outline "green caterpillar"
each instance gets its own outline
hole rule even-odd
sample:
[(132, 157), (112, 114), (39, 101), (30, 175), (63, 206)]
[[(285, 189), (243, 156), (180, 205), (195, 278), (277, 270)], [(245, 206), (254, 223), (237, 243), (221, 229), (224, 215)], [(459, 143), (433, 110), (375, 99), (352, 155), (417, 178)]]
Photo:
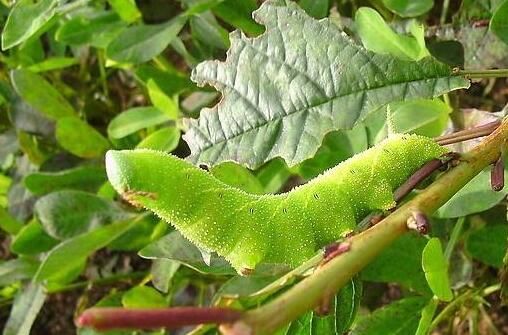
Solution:
[(316, 250), (352, 231), (360, 220), (374, 210), (386, 210), (394, 207), (393, 191), (424, 163), (445, 153), (445, 149), (428, 138), (415, 135), (396, 135), (345, 161), (305, 184), (287, 193), (274, 195), (254, 195), (226, 185), (208, 173), (175, 156), (150, 150), (119, 151), (109, 151), (106, 156), (106, 165), (108, 177), (115, 189), (129, 201), (147, 208), (174, 225), (184, 236), (203, 249), (216, 252), (227, 259), (238, 272), (253, 269), (261, 262), (286, 264), (296, 266), (315, 254)]

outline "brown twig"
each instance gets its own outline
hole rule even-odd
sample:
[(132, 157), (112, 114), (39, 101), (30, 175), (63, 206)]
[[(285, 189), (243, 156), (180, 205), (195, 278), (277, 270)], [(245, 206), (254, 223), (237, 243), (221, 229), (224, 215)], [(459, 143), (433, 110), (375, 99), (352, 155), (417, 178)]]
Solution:
[(500, 125), (501, 121), (497, 120), (486, 124), (476, 127), (470, 129), (464, 130), (441, 136), (434, 138), (437, 143), (441, 145), (446, 145), (460, 142), (480, 137), (486, 136), (490, 134)]
[(426, 163), (413, 174), (409, 177), (410, 178), (394, 191), (394, 199), (397, 203), (402, 199), (408, 194), (421, 182), (428, 177), (434, 172), (440, 169), (447, 162), (440, 159), (434, 159)]
[(195, 325), (207, 323), (224, 324), (232, 323), (241, 319), (243, 313), (237, 310), (222, 308), (179, 307), (169, 308), (145, 309), (137, 309), (113, 308), (92, 308), (84, 311), (75, 322), (78, 327), (91, 327), (98, 330), (125, 329), (143, 329), (176, 328), (191, 325)]
[(491, 189), (497, 192), (501, 191), (504, 187), (504, 163), (502, 155), (500, 155), (499, 159), (494, 163), (491, 169)]

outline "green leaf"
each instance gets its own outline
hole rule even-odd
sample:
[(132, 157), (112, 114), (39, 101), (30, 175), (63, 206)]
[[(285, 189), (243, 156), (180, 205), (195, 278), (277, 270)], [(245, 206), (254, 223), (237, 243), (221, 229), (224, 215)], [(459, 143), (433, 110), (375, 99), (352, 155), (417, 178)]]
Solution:
[(146, 86), (151, 100), (153, 105), (161, 111), (167, 115), (170, 120), (177, 120), (179, 113), (178, 101), (176, 98), (166, 95), (164, 91), (160, 88), (154, 80), (149, 79)]
[(128, 308), (160, 308), (167, 307), (168, 304), (163, 296), (153, 288), (145, 286), (137, 286), (132, 288), (123, 294), (122, 299), (122, 303), (123, 307)]
[(79, 63), (78, 59), (70, 57), (50, 57), (41, 62), (31, 65), (27, 69), (33, 72), (42, 72), (60, 69), (75, 65)]
[(190, 80), (187, 75), (171, 68), (162, 70), (146, 64), (144, 64), (137, 67), (135, 74), (138, 80), (139, 80), (148, 86), (148, 82), (153, 81), (157, 86), (160, 89), (168, 96), (173, 96), (182, 93), (182, 92), (196, 89), (195, 85)]
[(355, 21), (359, 35), (363, 44), (367, 49), (377, 53), (391, 55), (404, 60), (419, 60), (429, 55), (425, 47), (425, 43), (420, 41), (423, 40), (423, 27), (412, 21), (411, 30), (413, 37), (401, 35), (394, 32), (378, 12), (373, 9), (366, 7), (360, 7), (355, 15)]
[(359, 320), (352, 329), (351, 335), (364, 335), (397, 334), (414, 334), (417, 328), (420, 317), (420, 311), (426, 304), (429, 299), (422, 297), (411, 297), (402, 299), (378, 309), (369, 315)]
[(106, 176), (104, 168), (96, 166), (80, 166), (71, 169), (54, 172), (36, 172), (26, 175), (23, 180), (24, 186), (32, 193), (36, 195), (43, 195), (51, 192), (68, 189), (74, 189), (93, 192), (97, 191), (102, 184), (106, 181)]
[(470, 253), (472, 257), (480, 261), (485, 264), (499, 268), (501, 268), (503, 264), (503, 258), (508, 247), (508, 227), (504, 224), (498, 224), (494, 225), (487, 225), (480, 229), (472, 232), (468, 237), (466, 241), (466, 250)]
[(14, 238), (11, 243), (10, 247), (13, 252), (18, 254), (27, 255), (32, 255), (41, 253), (49, 250), (59, 242), (54, 239), (45, 232), (40, 223), (35, 220), (24, 226)]
[(134, 107), (119, 114), (109, 123), (107, 131), (108, 131), (108, 136), (113, 139), (117, 139), (125, 137), (142, 129), (154, 126), (169, 121), (170, 119), (167, 114), (154, 107), (151, 106), (147, 107)]
[(113, 38), (119, 34), (127, 25), (124, 21), (121, 21), (117, 14), (110, 11), (105, 12), (94, 12), (90, 15), (76, 16), (62, 24), (56, 32), (55, 36), (56, 40), (65, 44), (74, 45), (79, 45), (88, 44), (95, 47), (103, 49), (106, 48)]
[(206, 12), (199, 15), (191, 17), (189, 22), (194, 39), (199, 41), (204, 44), (212, 48), (222, 49), (226, 50), (229, 46), (228, 31), (219, 25), (215, 19), (215, 18), (210, 12)]
[[(460, 27), (454, 28), (445, 26), (437, 29), (436, 34), (439, 40), (457, 40), (463, 45), (464, 51), (464, 68), (474, 70), (479, 70), (487, 68), (502, 68), (508, 66), (508, 46), (491, 31), (486, 27), (475, 27), (468, 22)], [(454, 51), (449, 49), (448, 52)]]
[(372, 112), (391, 102), (422, 97), (433, 97), (470, 84), (463, 78), (453, 76), (451, 69), (431, 59), (425, 59), (418, 63), (401, 61), (388, 56), (374, 54), (357, 45), (327, 19), (318, 21), (309, 17), (291, 1), (285, 7), (277, 1), (266, 1), (255, 14), (256, 21), (267, 24), (267, 31), (253, 40), (237, 32), (230, 35), (231, 45), (226, 62), (208, 61), (200, 64), (193, 70), (192, 79), (200, 85), (211, 84), (224, 94), (221, 102), (212, 109), (203, 109), (198, 120), (189, 120), (189, 129), (184, 137), (191, 149), (190, 160), (196, 164), (213, 165), (222, 161), (234, 160), (250, 168), (255, 168), (275, 157), (283, 157), (290, 167), (313, 156), (321, 144), (325, 134), (333, 130), (349, 129)]
[(135, 219), (128, 222), (119, 222), (105, 226), (96, 229), (67, 240), (61, 243), (51, 250), (43, 261), (36, 274), (34, 280), (38, 281), (59, 279), (63, 275), (73, 270), (82, 263), (85, 262), (86, 258), (97, 250), (106, 246), (112, 241), (139, 223), (139, 220)]
[(300, 0), (298, 3), (309, 15), (315, 18), (320, 19), (328, 16), (329, 9), (330, 5), (330, 1), (328, 0)]
[(507, 44), (508, 44), (508, 0), (506, 0), (498, 6), (494, 13), (490, 22), (489, 29), (499, 38)]
[(45, 230), (51, 236), (59, 240), (68, 239), (114, 221), (124, 220), (130, 216), (118, 207), (114, 202), (104, 199), (93, 194), (79, 191), (60, 191), (51, 193), (37, 200), (34, 206), (34, 211)]
[(87, 123), (76, 117), (66, 117), (58, 120), (56, 127), (56, 138), (61, 147), (73, 154), (79, 157), (86, 158), (93, 158), (102, 156), (110, 147), (109, 141), (94, 128)]
[(178, 146), (180, 138), (180, 130), (175, 127), (164, 127), (152, 133), (142, 140), (136, 147), (139, 148), (143, 148), (161, 151), (165, 151), (170, 152), (174, 150)]
[(421, 263), (422, 252), (426, 244), (426, 240), (420, 236), (413, 234), (406, 234), (397, 240), (380, 254), (377, 258), (364, 269), (361, 274), (362, 279), (370, 281), (387, 283), (394, 282), (424, 294), (429, 293), (429, 289), (427, 285)]
[(67, 100), (48, 82), (43, 77), (24, 69), (12, 70), (10, 74), (12, 84), (17, 93), (31, 106), (45, 116), (51, 119), (56, 120), (63, 117), (73, 116), (76, 114), (74, 110)]
[(198, 15), (213, 8), (218, 4), (224, 0), (182, 0), (182, 1), (185, 5), (187, 8), (185, 12), (185, 15), (190, 16)]
[(156, 240), (164, 235), (168, 227), (167, 223), (159, 220), (152, 216), (146, 216), (141, 222), (131, 229), (117, 238), (108, 245), (108, 249), (114, 251), (130, 251), (137, 252), (155, 240)]
[(341, 162), (351, 157), (355, 154), (365, 150), (368, 148), (367, 134), (364, 126), (362, 125), (349, 130), (337, 132), (332, 132), (326, 135), (321, 146), (313, 158), (306, 160), (297, 166), (298, 173), (307, 180), (315, 177), (322, 173), (326, 170), (335, 166)]
[(321, 316), (314, 312), (309, 312), (291, 323), (285, 335), (309, 335), (332, 334), (346, 334), (354, 320), (358, 311), (359, 306), (362, 295), (362, 288), (361, 284), (358, 280), (353, 279), (339, 291), (331, 303), (330, 313), (326, 315)]
[(431, 238), (428, 242), (423, 251), (422, 256), (422, 265), (428, 284), (435, 296), (444, 301), (451, 301), (453, 298), (453, 294), (451, 290), (448, 273), (448, 265), (443, 253), (443, 252), (439, 238)]
[(31, 327), (43, 305), (46, 297), (43, 286), (35, 283), (29, 283), (24, 289), (20, 290), (14, 301), (9, 318), (6, 323), (2, 335), (29, 335)]
[(340, 290), (335, 299), (335, 330), (336, 334), (346, 334), (349, 330), (355, 320), (360, 307), (360, 303), (363, 295), (363, 286), (362, 281), (355, 277)]
[(382, 0), (383, 4), (391, 11), (402, 17), (414, 17), (419, 16), (426, 13), (431, 10), (434, 5), (434, 0), (420, 0), (416, 1), (412, 0)]
[(223, 259), (218, 257), (212, 256), (208, 266), (203, 260), (203, 256), (199, 249), (186, 239), (178, 232), (172, 232), (139, 251), (139, 256), (149, 259), (167, 259), (176, 261), (201, 273), (219, 275), (229, 275), (236, 274), (236, 271)]
[(233, 162), (225, 162), (220, 164), (213, 167), (210, 171), (216, 178), (229, 185), (243, 190), (249, 193), (256, 194), (264, 194), (264, 188), (256, 177), (248, 170), (240, 165)]
[[(446, 203), (436, 212), (436, 216), (443, 218), (451, 218), (460, 217), (475, 213), (481, 212), (491, 208), (501, 201), (508, 193), (508, 188), (505, 188), (499, 192), (492, 191), (490, 184), (490, 169), (488, 169), (483, 171), (474, 178), (459, 191)], [(508, 176), (505, 170), (505, 180)]]
[(23, 225), (23, 224), (10, 215), (5, 208), (1, 207), (0, 208), (0, 228), (9, 234), (13, 235), (17, 233), (22, 229)]
[(25, 41), (32, 36), (54, 16), (56, 8), (58, 5), (59, 0), (42, 0), (34, 3), (30, 0), (21, 0), (16, 2), (10, 13), (2, 33), (2, 50), (6, 50), (15, 46)]
[(427, 48), (432, 56), (438, 60), (452, 67), (457, 67), (464, 68), (465, 61), (464, 56), (464, 46), (458, 41), (454, 40), (450, 41), (446, 41), (430, 40), (428, 44), (427, 43)]
[(289, 178), (290, 178), (291, 174), (283, 160), (279, 159), (274, 159), (267, 163), (258, 170), (256, 175), (258, 179), (262, 185), (264, 189), (264, 193), (277, 193), (283, 186)]
[(140, 18), (141, 18), (141, 14), (137, 8), (134, 0), (108, 0), (108, 2), (116, 13), (126, 22), (131, 23), (135, 21)]
[(422, 309), (421, 316), (416, 333), (414, 334), (417, 335), (428, 335), (431, 329), (431, 324), (435, 313), (439, 303), (439, 300), (436, 298), (434, 298), (429, 301), (427, 305)]
[(428, 100), (430, 99), (419, 99), (410, 101), (393, 103), (389, 105), (387, 118), (390, 123), (390, 130), (394, 133), (413, 133), (429, 137), (435, 137), (440, 135), (445, 131), (448, 124), (451, 108), (445, 103), (438, 99)]
[(6, 286), (11, 284), (17, 281), (31, 278), (35, 273), (40, 263), (36, 260), (31, 258), (19, 257), (20, 258), (13, 259), (0, 263), (0, 286)]
[(186, 17), (182, 16), (178, 16), (168, 22), (157, 25), (146, 25), (142, 24), (130, 27), (126, 29), (115, 38), (108, 46), (106, 50), (107, 57), (118, 62), (138, 64), (149, 60), (160, 54), (178, 34), (186, 22)]
[(255, 0), (244, 0), (240, 1), (236, 0), (224, 0), (217, 5), (212, 9), (215, 15), (216, 15), (224, 21), (250, 35), (257, 35), (263, 32), (263, 27), (255, 22), (252, 18), (252, 12), (257, 8), (257, 4)]
[(174, 261), (166, 259), (156, 259), (152, 261), (152, 265), (150, 273), (153, 286), (162, 292), (167, 293), (171, 287), (171, 283), (172, 279), (180, 267), (181, 263)]

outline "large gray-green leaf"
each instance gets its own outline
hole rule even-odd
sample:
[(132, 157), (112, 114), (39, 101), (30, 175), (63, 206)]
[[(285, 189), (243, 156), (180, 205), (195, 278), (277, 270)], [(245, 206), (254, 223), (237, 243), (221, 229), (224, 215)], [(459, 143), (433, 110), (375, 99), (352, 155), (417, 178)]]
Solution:
[(293, 2), (267, 1), (254, 14), (255, 20), (266, 25), (266, 33), (254, 39), (246, 38), (238, 31), (230, 35), (231, 45), (226, 62), (212, 61), (204, 62), (194, 69), (192, 79), (200, 85), (211, 84), (224, 94), (221, 102), (213, 108), (202, 110), (199, 120), (191, 120), (185, 138), (191, 149), (190, 159), (194, 162), (212, 165), (225, 160), (235, 160), (253, 169), (274, 157), (283, 157), (290, 167), (312, 156), (320, 146), (325, 134), (333, 130), (350, 128), (380, 107), (390, 102), (421, 97), (431, 97), (440, 95), (451, 90), (469, 86), (464, 78), (453, 76), (450, 68), (431, 59), (425, 59), (420, 62), (401, 61), (389, 56), (373, 54), (356, 44), (327, 19), (319, 21), (311, 18)]

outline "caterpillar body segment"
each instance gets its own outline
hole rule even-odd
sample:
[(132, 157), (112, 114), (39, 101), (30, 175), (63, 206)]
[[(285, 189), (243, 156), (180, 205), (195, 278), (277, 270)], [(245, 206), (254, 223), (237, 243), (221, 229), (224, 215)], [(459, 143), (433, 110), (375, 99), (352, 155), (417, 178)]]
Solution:
[(287, 193), (275, 195), (254, 195), (226, 185), (208, 173), (175, 156), (150, 150), (118, 151), (109, 151), (106, 156), (106, 166), (109, 179), (115, 189), (129, 201), (144, 206), (175, 226), (184, 236), (203, 249), (216, 252), (227, 259), (237, 271), (255, 268), (258, 263), (284, 263), (294, 267), (314, 255), (316, 250), (352, 231), (360, 220), (374, 210), (384, 210), (394, 207), (393, 191), (424, 163), (443, 154), (447, 151), (428, 138), (414, 135), (396, 135), (345, 161), (305, 184)]

